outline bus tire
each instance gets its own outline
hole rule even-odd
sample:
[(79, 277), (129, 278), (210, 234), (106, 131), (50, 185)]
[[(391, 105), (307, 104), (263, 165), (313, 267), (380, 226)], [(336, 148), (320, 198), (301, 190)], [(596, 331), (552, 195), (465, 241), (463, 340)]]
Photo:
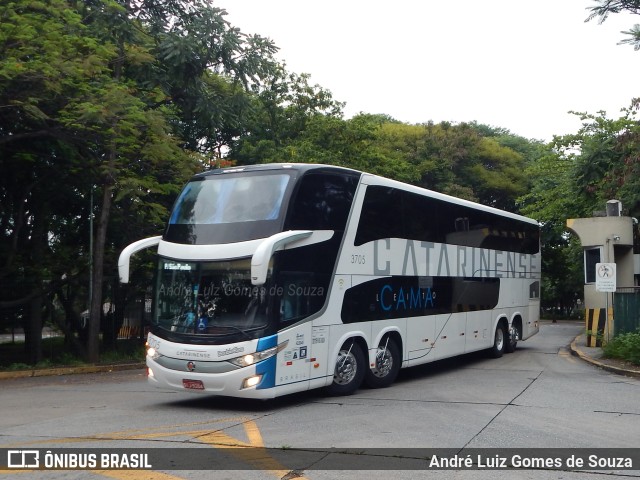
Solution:
[(503, 323), (499, 322), (496, 328), (494, 336), (494, 341), (493, 346), (489, 349), (489, 353), (492, 358), (501, 358), (504, 352), (507, 339), (507, 335), (506, 330)]
[(336, 362), (334, 371), (333, 382), (326, 389), (330, 395), (339, 396), (343, 396), (353, 394), (362, 384), (365, 374), (366, 363), (363, 351), (359, 344), (352, 340), (344, 343), (340, 349)]
[(518, 327), (514, 322), (509, 330), (508, 337), (505, 346), (505, 353), (512, 353), (516, 350), (518, 341), (520, 337), (520, 333)]
[(401, 360), (400, 351), (395, 341), (389, 337), (384, 337), (376, 351), (376, 358), (374, 367), (366, 369), (365, 378), (365, 384), (372, 388), (385, 388), (389, 386), (395, 381), (401, 366)]

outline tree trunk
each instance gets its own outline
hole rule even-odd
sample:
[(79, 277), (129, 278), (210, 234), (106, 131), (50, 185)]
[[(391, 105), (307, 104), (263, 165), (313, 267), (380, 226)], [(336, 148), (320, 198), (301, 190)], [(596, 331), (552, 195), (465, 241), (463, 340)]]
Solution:
[[(103, 311), (102, 306), (103, 293), (104, 259), (107, 229), (109, 217), (113, 199), (113, 186), (111, 182), (105, 182), (103, 186), (103, 192), (100, 213), (98, 220), (94, 238), (93, 266), (92, 279), (92, 296), (90, 305), (89, 320), (87, 327), (86, 361), (93, 363), (99, 361), (100, 333), (100, 328)], [(116, 155), (113, 151), (111, 155)]]
[(109, 315), (105, 319), (103, 331), (103, 345), (105, 349), (116, 349), (119, 332), (124, 322), (124, 307), (126, 303), (123, 294), (123, 289), (115, 280), (111, 286), (111, 295), (112, 307)]
[[(23, 325), (25, 336), (25, 351), (29, 364), (36, 364), (42, 360), (42, 333), (43, 321), (42, 316), (43, 294), (42, 288), (45, 274), (42, 268), (34, 268), (31, 275), (33, 283), (34, 298), (30, 301), (28, 311), (28, 316)], [(47, 246), (47, 237), (49, 212), (45, 205), (40, 205), (40, 208), (34, 208), (34, 213), (32, 217), (33, 226), (30, 244), (31, 250), (31, 264), (38, 267), (44, 263), (45, 253)]]
[[(116, 141), (112, 139), (108, 149), (107, 162), (102, 174), (102, 184), (103, 192), (99, 218), (97, 224), (94, 240), (92, 283), (92, 296), (90, 306), (90, 315), (88, 328), (87, 349), (87, 361), (94, 363), (99, 360), (100, 332), (101, 321), (103, 313), (102, 303), (103, 295), (104, 260), (106, 239), (111, 206), (112, 208), (115, 179), (117, 172), (116, 164), (117, 156)], [(122, 69), (125, 56), (123, 44), (120, 40), (119, 45), (120, 57), (115, 61), (113, 77), (115, 81), (119, 82), (122, 76)], [(113, 132), (118, 132), (117, 123), (117, 116), (112, 123)]]
[(28, 310), (28, 316), (27, 320), (23, 326), (25, 335), (25, 353), (29, 364), (34, 365), (42, 360), (42, 329), (43, 325), (42, 318), (42, 294), (35, 297), (30, 304)]
[[(86, 342), (86, 332), (81, 325), (81, 317), (75, 310), (73, 304), (76, 296), (74, 290), (66, 286), (67, 293), (66, 295), (62, 287), (56, 288), (57, 297), (65, 313), (64, 320), (56, 322), (57, 326), (62, 330), (65, 336), (64, 344), (66, 348), (81, 356), (83, 358), (87, 357), (85, 350)], [(76, 338), (75, 332), (78, 332), (80, 338)]]

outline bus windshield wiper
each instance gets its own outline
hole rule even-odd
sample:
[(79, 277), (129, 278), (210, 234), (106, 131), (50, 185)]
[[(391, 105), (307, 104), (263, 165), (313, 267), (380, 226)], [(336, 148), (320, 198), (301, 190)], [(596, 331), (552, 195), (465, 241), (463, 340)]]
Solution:
[(247, 333), (247, 332), (240, 328), (232, 325), (225, 325), (220, 327), (224, 328), (228, 328), (236, 331), (240, 333), (245, 336), (248, 340), (253, 340), (254, 338)]

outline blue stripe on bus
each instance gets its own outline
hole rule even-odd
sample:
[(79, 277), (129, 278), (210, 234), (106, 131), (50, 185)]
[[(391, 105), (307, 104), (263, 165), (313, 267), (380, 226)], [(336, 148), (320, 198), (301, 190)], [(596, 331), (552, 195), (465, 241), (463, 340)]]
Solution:
[[(277, 362), (277, 354), (268, 359), (257, 364), (256, 367), (256, 374), (262, 375), (262, 380), (256, 387), (256, 389), (264, 389), (273, 388), (275, 385), (275, 378)], [(260, 351), (277, 346), (277, 335), (272, 335), (272, 336), (259, 339), (257, 347), (257, 351)]]

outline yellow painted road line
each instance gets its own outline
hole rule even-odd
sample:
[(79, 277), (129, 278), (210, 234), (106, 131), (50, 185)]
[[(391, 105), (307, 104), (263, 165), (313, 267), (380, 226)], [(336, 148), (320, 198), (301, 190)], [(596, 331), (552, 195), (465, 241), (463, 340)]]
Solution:
[(59, 443), (63, 444), (68, 443), (77, 443), (86, 442), (91, 440), (96, 441), (101, 441), (109, 439), (102, 439), (95, 437), (79, 437), (75, 438), (60, 438), (42, 439), (34, 440), (26, 442), (22, 442), (11, 444), (4, 444), (0, 445), (1, 448), (18, 448), (28, 446), (35, 446), (52, 443)]
[(147, 470), (97, 470), (91, 472), (99, 475), (118, 480), (183, 480), (185, 478), (158, 472)]
[(248, 417), (231, 417), (222, 419), (200, 422), (193, 422), (181, 424), (168, 425), (160, 427), (126, 430), (81, 437), (41, 439), (11, 444), (0, 444), (0, 448), (16, 448), (41, 444), (60, 443), (64, 444), (69, 443), (78, 443), (90, 441), (95, 441), (97, 442), (118, 439), (128, 439), (132, 440), (139, 439), (160, 438), (175, 435), (196, 435), (201, 433), (210, 432), (210, 430), (180, 431), (168, 432), (167, 429), (177, 429), (191, 426), (210, 425), (228, 422), (236, 422), (239, 424), (247, 421)]
[(576, 363), (576, 361), (572, 354), (568, 351), (564, 349), (561, 349), (558, 353), (559, 356), (563, 357), (563, 358), (571, 363)]
[(237, 424), (245, 422), (250, 419), (247, 417), (229, 417), (220, 419), (198, 422), (193, 422), (178, 424), (160, 426), (151, 428), (149, 427), (141, 429), (133, 429), (114, 432), (110, 432), (105, 434), (96, 435), (96, 437), (103, 437), (110, 436), (108, 437), (132, 438), (135, 434), (139, 432), (147, 436), (151, 432), (158, 431), (163, 433), (170, 429), (177, 429), (187, 427), (210, 425), (218, 424), (226, 422), (237, 422)]
[[(281, 478), (292, 472), (270, 455), (264, 445), (264, 441), (256, 422), (245, 417), (234, 417), (215, 421), (188, 423), (155, 428), (150, 431), (146, 429), (139, 429), (101, 434), (93, 436), (70, 438), (42, 439), (10, 445), (3, 445), (4, 448), (11, 448), (56, 443), (64, 444), (74, 443), (103, 442), (116, 439), (127, 440), (135, 440), (156, 439), (172, 437), (188, 437), (214, 448), (227, 450), (231, 455), (255, 468), (266, 471), (276, 477)], [(97, 470), (91, 472), (110, 478), (118, 480), (181, 480), (183, 478), (150, 470)], [(248, 441), (240, 440), (220, 431), (211, 431), (211, 429), (186, 430), (180, 431), (179, 428), (207, 425), (224, 422), (225, 421), (235, 421), (242, 422)], [(0, 473), (28, 473), (22, 469), (15, 471), (1, 471)], [(301, 476), (296, 478), (308, 480)]]
[[(230, 454), (240, 460), (262, 470), (264, 470), (278, 478), (282, 478), (290, 473), (292, 470), (287, 468), (274, 458), (270, 456), (264, 447), (261, 435), (257, 427), (254, 422), (248, 422), (253, 424), (245, 427), (251, 442), (255, 442), (255, 444), (242, 442), (222, 432), (214, 432), (197, 438), (215, 448), (228, 449)], [(307, 480), (306, 477), (298, 476), (300, 480)], [(248, 447), (246, 448), (237, 448), (239, 447)]]
[[(90, 473), (99, 475), (118, 480), (184, 480), (184, 478), (160, 472), (156, 472), (151, 470), (91, 470)], [(9, 474), (20, 474), (27, 473), (36, 474), (41, 473), (44, 478), (51, 471), (41, 470), (32, 470), (24, 469), (22, 470), (0, 470), (0, 475)]]
[(244, 423), (245, 431), (249, 440), (249, 443), (255, 447), (264, 447), (264, 443), (261, 435), (256, 423), (253, 421), (248, 421)]

